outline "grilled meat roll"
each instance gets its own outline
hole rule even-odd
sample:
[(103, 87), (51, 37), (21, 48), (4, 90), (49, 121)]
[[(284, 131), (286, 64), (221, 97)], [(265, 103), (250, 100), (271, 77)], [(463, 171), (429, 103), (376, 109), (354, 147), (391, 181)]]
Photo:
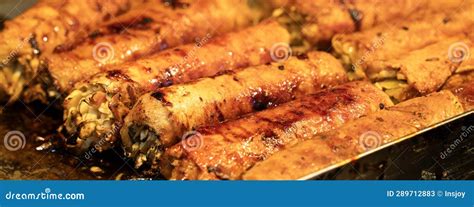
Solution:
[(243, 173), (257, 163), (263, 161), (274, 153), (279, 151), (315, 135), (338, 127), (349, 121), (379, 110), (392, 104), (388, 96), (368, 82), (353, 82), (319, 92), (273, 108), (232, 121), (226, 122), (218, 126), (202, 128), (197, 130), (198, 135), (184, 140), (170, 148), (166, 150), (160, 163), (161, 172), (166, 177), (172, 179), (240, 179)]
[(228, 74), (210, 78), (201, 79), (195, 82), (163, 88), (142, 96), (126, 118), (125, 123), (121, 131), (122, 142), (128, 155), (135, 158), (138, 167), (145, 161), (155, 166), (165, 148), (177, 143), (182, 135), (196, 127), (216, 124), (225, 120), (234, 119), (242, 115), (286, 102), (298, 97), (302, 97), (315, 92), (325, 87), (337, 85), (346, 81), (345, 71), (340, 63), (331, 54), (320, 52), (310, 52), (305, 56), (291, 57), (285, 62), (251, 67), (233, 74)]
[(24, 84), (28, 84), (28, 80), (34, 76), (40, 65), (41, 58), (50, 55), (58, 45), (68, 41), (73, 41), (80, 38), (85, 35), (103, 22), (127, 12), (132, 9), (147, 1), (143, 0), (134, 1), (130, 0), (92, 0), (76, 1), (54, 0), (40, 0), (34, 6), (15, 18), (4, 23), (4, 27), (0, 34), (0, 58), (2, 61), (0, 64), (0, 99), (3, 101), (15, 101), (19, 96)]
[(338, 0), (323, 1), (321, 0), (310, 1), (304, 0), (279, 0), (273, 1), (276, 7), (280, 6), (282, 9), (277, 9), (273, 14), (283, 21), (293, 25), (292, 35), (294, 40), (305, 40), (310, 45), (318, 44), (329, 42), (334, 35), (340, 33), (349, 33), (370, 28), (376, 25), (384, 24), (398, 18), (404, 18), (422, 10), (437, 11), (461, 7), (462, 5), (466, 4), (464, 0), (452, 0), (440, 2), (438, 1), (434, 2), (429, 0), (391, 0), (387, 1), (379, 0), (354, 0), (356, 1)]
[(373, 68), (367, 72), (368, 77), (376, 83), (374, 84), (382, 89), (396, 101), (401, 101), (421, 95), (425, 95), (439, 90), (450, 76), (455, 72), (462, 71), (474, 70), (474, 58), (469, 56), (469, 50), (474, 51), (474, 45), (471, 39), (454, 37), (432, 44), (420, 49), (412, 51), (398, 58), (378, 62), (378, 68)]
[(474, 83), (474, 71), (469, 71), (467, 72), (459, 73), (454, 75), (450, 77), (443, 87), (443, 89), (451, 89), (461, 85), (467, 84), (471, 83), (470, 84)]
[(474, 71), (468, 71), (460, 73), (451, 76), (443, 87), (443, 89), (449, 90), (453, 92), (460, 100), (466, 110), (474, 110)]
[(456, 96), (448, 90), (431, 94), (425, 97), (415, 98), (361, 118), (347, 123), (336, 130), (321, 134), (274, 154), (266, 160), (256, 165), (244, 174), (243, 179), (299, 179), (311, 173), (317, 172), (335, 164), (347, 163), (360, 154), (390, 142), (396, 141), (400, 138), (464, 112), (463, 107)]
[(244, 28), (259, 20), (262, 14), (260, 10), (249, 5), (246, 0), (197, 0), (168, 9), (157, 6), (149, 6), (145, 9), (133, 11), (103, 26), (92, 34), (93, 36), (73, 50), (48, 58), (48, 71), (61, 91), (69, 92), (75, 83), (99, 72), (104, 65), (111, 65), (121, 63), (127, 60), (133, 60), (168, 48), (200, 41), (204, 39)]
[(165, 86), (186, 82), (202, 77), (214, 75), (224, 71), (255, 65), (267, 63), (271, 61), (270, 49), (276, 44), (289, 43), (289, 33), (276, 22), (270, 20), (253, 27), (237, 32), (218, 37), (206, 36), (199, 43), (181, 46), (164, 51), (155, 55), (109, 68), (109, 72), (99, 73), (92, 79), (78, 83), (76, 89), (71, 92), (64, 102), (64, 110), (65, 128), (70, 133), (79, 135), (75, 145), (83, 150), (91, 145), (105, 138), (107, 144), (98, 146), (99, 150), (108, 148), (109, 144), (113, 143), (125, 116), (141, 94)]
[(396, 22), (391, 25), (381, 25), (365, 31), (351, 34), (344, 34), (336, 35), (332, 40), (332, 45), (336, 56), (339, 57), (346, 67), (352, 70), (354, 75), (349, 78), (354, 79), (365, 78), (365, 72), (371, 73), (374, 68), (381, 68), (377, 65), (382, 61), (396, 58), (408, 52), (425, 47), (429, 45), (445, 39), (449, 37), (467, 34), (474, 25), (474, 18), (472, 14), (473, 6), (464, 8), (464, 10), (457, 12), (452, 12), (440, 13), (432, 15), (423, 15), (419, 18), (415, 18), (415, 20), (405, 20)]

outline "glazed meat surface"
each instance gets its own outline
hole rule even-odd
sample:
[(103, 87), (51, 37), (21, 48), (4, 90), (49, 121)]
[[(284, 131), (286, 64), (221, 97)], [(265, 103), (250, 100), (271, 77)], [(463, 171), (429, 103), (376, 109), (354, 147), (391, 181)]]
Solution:
[[(282, 63), (275, 63), (247, 68), (237, 72), (199, 80), (191, 83), (167, 87), (142, 96), (126, 118), (121, 134), (125, 150), (140, 163), (146, 160), (150, 163), (155, 163), (162, 152), (163, 147), (168, 147), (178, 142), (184, 133), (200, 126), (214, 125), (226, 120), (234, 119), (245, 114), (258, 111), (308, 95), (322, 89), (340, 84), (346, 81), (345, 71), (340, 63), (328, 53), (320, 52), (311, 52), (304, 56), (293, 57)], [(148, 138), (140, 135), (144, 133), (149, 134)]]
[[(257, 163), (262, 161), (277, 152), (316, 135), (316, 134), (337, 128), (350, 120), (356, 119), (381, 109), (392, 104), (388, 96), (368, 82), (354, 82), (321, 91), (271, 109), (250, 115), (234, 121), (229, 121), (217, 126), (198, 129), (199, 136), (191, 137), (166, 150), (161, 163), (161, 171), (164, 176), (171, 179), (240, 179), (243, 173)], [(190, 143), (200, 143), (195, 146)]]
[(291, 147), (281, 151), (275, 154), (266, 160), (256, 165), (243, 175), (243, 179), (299, 179), (311, 173), (317, 172), (335, 164), (346, 163), (355, 158), (362, 153), (394, 141), (405, 136), (464, 112), (463, 107), (456, 96), (448, 90), (431, 94), (425, 97), (415, 98), (361, 118), (347, 123), (338, 129), (312, 137)]
[[(246, 1), (238, 0), (223, 0), (219, 1), (209, 0), (197, 0), (187, 3), (183, 3), (173, 7), (165, 6), (161, 3), (152, 6), (148, 5), (142, 9), (133, 11), (102, 26), (91, 34), (89, 38), (80, 44), (72, 48), (76, 48), (68, 52), (69, 45), (65, 45), (57, 51), (66, 50), (60, 54), (47, 58), (48, 69), (59, 90), (69, 92), (71, 88), (77, 82), (105, 70), (103, 66), (122, 63), (128, 60), (133, 61), (137, 58), (179, 45), (191, 43), (202, 44), (202, 40), (218, 36), (227, 32), (238, 30), (250, 25), (259, 19), (259, 12), (250, 8)], [(110, 66), (123, 69), (123, 66)]]
[[(271, 58), (270, 50), (274, 44), (287, 44), (289, 37), (288, 32), (276, 22), (271, 20), (238, 32), (232, 33), (217, 37), (210, 36), (205, 38), (199, 45), (191, 44), (169, 49), (158, 54), (109, 68), (109, 71), (98, 74), (91, 79), (80, 83), (70, 94), (64, 102), (65, 126), (69, 133), (78, 133), (80, 139), (100, 140), (103, 136), (107, 136), (110, 142), (114, 142), (116, 135), (110, 131), (116, 131), (122, 125), (124, 117), (142, 94), (159, 88), (190, 81), (198, 78), (215, 75), (223, 72), (270, 62)], [(80, 147), (85, 142), (79, 142)]]

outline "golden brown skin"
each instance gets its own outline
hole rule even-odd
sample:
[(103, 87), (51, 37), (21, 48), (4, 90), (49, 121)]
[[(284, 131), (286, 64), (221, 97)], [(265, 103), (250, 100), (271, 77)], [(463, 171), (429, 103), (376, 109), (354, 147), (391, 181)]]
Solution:
[(4, 28), (0, 35), (1, 47), (0, 53), (2, 58), (13, 50), (24, 41), (34, 36), (33, 40), (36, 44), (29, 43), (23, 48), (19, 48), (18, 56), (31, 55), (33, 49), (38, 49), (40, 53), (51, 54), (55, 47), (67, 41), (71, 41), (78, 37), (77, 34), (87, 34), (99, 24), (126, 12), (147, 1), (143, 0), (139, 1), (121, 0), (85, 0), (81, 1), (65, 0), (42, 0), (26, 11), (14, 19), (5, 22)]
[(449, 37), (456, 36), (469, 33), (474, 24), (474, 14), (472, 16), (473, 6), (465, 7), (460, 11), (454, 11), (443, 13), (436, 13), (432, 15), (423, 15), (412, 20), (405, 20), (397, 21), (390, 25), (381, 25), (371, 29), (351, 34), (344, 34), (336, 35), (331, 42), (337, 56), (341, 58), (346, 65), (356, 71), (358, 76), (364, 76), (364, 72), (370, 73), (374, 70), (377, 72), (380, 62), (395, 58), (413, 50), (419, 49)]
[[(155, 164), (164, 146), (168, 147), (180, 141), (180, 137), (188, 131), (200, 126), (214, 125), (225, 120), (234, 119), (245, 114), (257, 111), (289, 101), (299, 97), (303, 97), (324, 88), (337, 85), (347, 80), (344, 69), (338, 61), (328, 53), (318, 52), (311, 52), (306, 55), (291, 57), (286, 62), (251, 67), (238, 72), (200, 80), (186, 84), (170, 86), (142, 96), (126, 118), (124, 126), (121, 131), (122, 139), (125, 149), (133, 157), (140, 160), (144, 158), (151, 164)], [(136, 136), (138, 132), (133, 128), (138, 128), (143, 125), (158, 136), (145, 139)]]
[[(41, 58), (49, 56), (58, 45), (68, 41), (74, 41), (84, 36), (100, 24), (126, 12), (150, 0), (83, 0), (79, 1), (67, 0), (42, 0), (26, 11), (17, 17), (4, 23), (4, 28), (0, 34), (0, 57), (2, 70), (6, 70), (12, 67), (21, 67), (17, 75), (9, 76), (10, 71), (0, 73), (0, 88), (3, 98), (10, 98), (12, 102), (17, 98), (23, 87), (36, 73), (41, 63)], [(25, 76), (26, 81), (18, 80), (19, 75)], [(16, 60), (20, 62), (20, 66), (15, 65)]]
[(446, 83), (443, 87), (443, 89), (449, 90), (453, 92), (460, 100), (464, 107), (467, 111), (474, 110), (474, 71), (467, 71), (465, 72), (456, 74), (450, 77)]
[(184, 140), (172, 147), (166, 150), (161, 163), (161, 171), (164, 176), (171, 179), (239, 179), (246, 170), (277, 152), (316, 135), (316, 134), (337, 128), (350, 120), (358, 118), (392, 105), (388, 96), (368, 82), (353, 82), (319, 92), (265, 111), (253, 114), (234, 121), (226, 122), (218, 126), (203, 128), (197, 130), (201, 135), (198, 140), (200, 144), (190, 149), (188, 140)]
[(443, 87), (443, 89), (452, 89), (462, 85), (465, 85), (474, 83), (474, 71), (465, 71), (467, 72), (458, 73), (452, 76), (448, 79)]
[[(402, 90), (401, 95), (395, 97), (399, 102), (420, 95), (425, 95), (439, 90), (450, 76), (457, 71), (463, 71), (474, 70), (474, 58), (469, 55), (469, 51), (474, 51), (474, 45), (471, 40), (463, 36), (445, 39), (417, 50), (412, 51), (397, 58), (381, 61), (378, 65), (379, 69), (373, 69), (368, 75), (371, 80), (379, 81), (388, 80), (397, 80), (407, 85)], [(394, 75), (391, 76), (382, 75), (387, 73)]]
[[(288, 43), (289, 35), (285, 28), (271, 20), (238, 32), (232, 33), (217, 37), (209, 35), (203, 37), (199, 44), (190, 44), (170, 49), (157, 54), (109, 68), (109, 71), (96, 75), (93, 79), (81, 82), (77, 86), (64, 102), (65, 109), (64, 113), (66, 129), (71, 133), (79, 133), (79, 138), (98, 141), (105, 133), (109, 137), (107, 141), (113, 143), (115, 139), (115, 134), (110, 134), (111, 131), (120, 127), (125, 116), (141, 94), (166, 86), (190, 81), (198, 78), (215, 75), (222, 72), (271, 62), (270, 48), (277, 43)], [(99, 117), (89, 119), (86, 115), (92, 113), (99, 113)], [(107, 115), (106, 122), (114, 126), (103, 126), (103, 115)], [(88, 106), (81, 111), (79, 106), (83, 102), (87, 102)], [(77, 95), (86, 91), (86, 95)], [(85, 144), (81, 142), (78, 146)], [(99, 125), (95, 124), (99, 120)]]
[(273, 180), (274, 179), (284, 180), (291, 179), (299, 179), (305, 176), (322, 170), (334, 164), (346, 163), (355, 158), (362, 153), (394, 141), (402, 137), (410, 134), (464, 112), (463, 108), (457, 97), (449, 91), (443, 91), (431, 94), (425, 97), (415, 98), (361, 118), (347, 123), (343, 126), (335, 130), (315, 136), (294, 146), (281, 151), (275, 154), (266, 160), (256, 165), (244, 174), (243, 179)]
[(330, 41), (335, 34), (346, 33), (350, 33), (370, 28), (376, 25), (387, 24), (395, 19), (405, 18), (410, 15), (421, 10), (431, 10), (435, 11), (461, 7), (465, 0), (460, 0), (438, 1), (434, 2), (429, 0), (353, 0), (318, 0), (314, 1), (302, 0), (288, 0), (286, 1), (276, 1), (275, 5), (285, 7), (303, 15), (303, 21), (299, 23), (301, 25), (301, 31), (304, 38), (313, 44), (317, 43)]
[[(60, 90), (68, 93), (75, 83), (104, 70), (103, 66), (112, 65), (135, 59), (139, 57), (176, 46), (197, 41), (208, 36), (215, 36), (240, 29), (250, 25), (261, 17), (261, 11), (250, 8), (246, 0), (192, 0), (174, 7), (164, 7), (161, 2), (153, 6), (148, 5), (143, 9), (133, 11), (102, 26), (87, 39), (71, 51), (67, 51), (70, 46), (66, 45), (58, 50), (67, 50), (59, 54), (48, 58), (48, 69)], [(96, 47), (102, 43), (109, 44), (104, 47), (107, 51), (104, 58), (99, 57), (100, 50)], [(98, 52), (94, 58), (93, 51)]]

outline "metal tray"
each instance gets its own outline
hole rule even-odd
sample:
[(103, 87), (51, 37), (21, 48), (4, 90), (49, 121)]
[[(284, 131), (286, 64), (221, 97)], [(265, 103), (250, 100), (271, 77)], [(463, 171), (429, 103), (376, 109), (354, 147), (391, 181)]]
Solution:
[[(474, 136), (474, 111), (470, 111), (431, 126), (419, 131), (400, 138), (395, 141), (388, 143), (361, 154), (351, 159), (329, 166), (328, 167), (300, 178), (300, 180), (325, 179), (474, 179), (474, 148), (473, 144)], [(453, 146), (449, 153), (445, 152)], [(459, 142), (461, 135), (463, 139)]]

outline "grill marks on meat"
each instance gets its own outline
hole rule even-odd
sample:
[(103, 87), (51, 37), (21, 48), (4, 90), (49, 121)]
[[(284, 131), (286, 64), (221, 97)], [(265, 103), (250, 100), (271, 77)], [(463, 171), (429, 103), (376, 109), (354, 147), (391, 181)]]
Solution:
[(232, 121), (225, 122), (217, 126), (207, 127), (196, 129), (202, 136), (201, 142), (202, 146), (193, 150), (186, 150), (182, 143), (177, 144), (167, 150), (161, 163), (161, 172), (167, 177), (173, 179), (239, 179), (245, 171), (274, 153), (322, 132), (328, 131), (342, 125), (346, 122), (379, 110), (381, 104), (390, 106), (391, 102), (387, 95), (369, 83), (365, 82), (353, 82), (319, 92), (313, 95), (309, 95), (288, 103)]

